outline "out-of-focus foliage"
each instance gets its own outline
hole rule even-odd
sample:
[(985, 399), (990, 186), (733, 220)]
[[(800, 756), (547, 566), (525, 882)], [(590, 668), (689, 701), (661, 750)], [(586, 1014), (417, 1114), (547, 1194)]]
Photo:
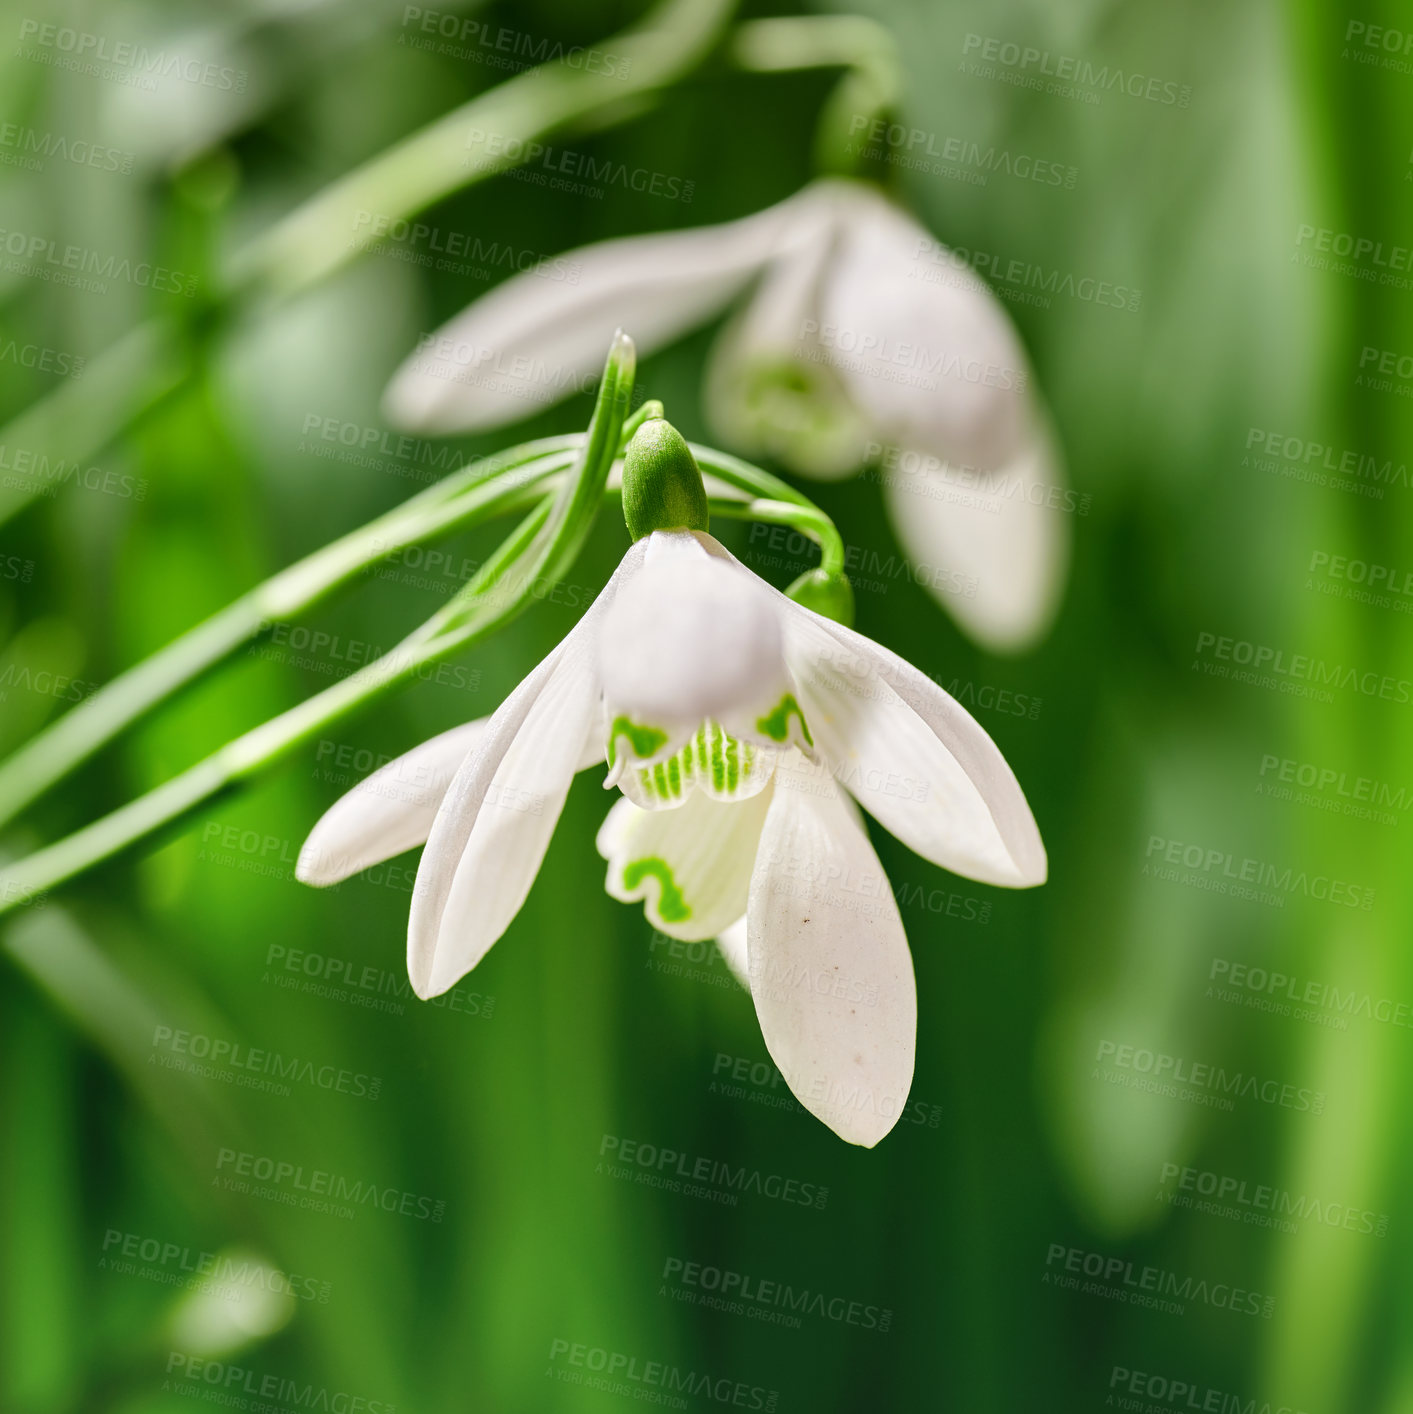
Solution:
[[(870, 479), (816, 489), (857, 554), (858, 625), (952, 689), (995, 737), (1023, 783), (1051, 852), (1051, 883), (1017, 895), (954, 879), (875, 832), (910, 933), (920, 997), (918, 1069), (906, 1120), (872, 1153), (844, 1146), (773, 1085), (749, 1001), (707, 949), (670, 946), (604, 893), (593, 836), (607, 803), (591, 772), (577, 780), (536, 889), (512, 929), (442, 1007), (407, 996), (402, 949), (415, 857), (318, 895), (293, 882), (298, 844), (323, 808), (380, 760), (493, 706), (574, 622), (626, 543), (607, 515), (569, 583), (447, 673), (369, 711), (250, 793), (215, 804), (181, 833), (0, 924), (0, 1409), (175, 1412), (221, 1397), (284, 1408), (613, 1410), (653, 1383), (650, 1362), (744, 1385), (746, 1407), (991, 1411), (1190, 1407), (1130, 1372), (1320, 1414), (1402, 1410), (1409, 1400), (1410, 897), (1410, 435), (1413, 22), (1387, 0), (1346, 11), (1307, 3), (867, 3), (903, 54), (907, 98), (863, 164), (998, 286), (1023, 333), (1067, 455), (1075, 551), (1067, 600), (1049, 642), (1019, 660), (991, 659), (964, 640), (901, 561)], [(233, 253), (297, 202), (557, 44), (595, 46), (641, 15), (636, 4), (547, 1), (437, 9), (386, 3), (48, 6), (12, 0), (0, 19), (0, 478), (26, 472), (48, 444), (24, 411), (68, 389), (63, 432), (102, 412), (101, 355), (152, 318), (179, 329), (185, 377), (152, 366), (151, 406), (62, 472), (64, 484), (0, 524), (0, 746), (6, 748), (266, 575), (509, 436), (425, 444), (381, 423), (381, 388), (416, 340), (512, 271), (587, 240), (743, 216), (809, 181), (814, 124), (833, 74), (742, 75), (718, 53), (657, 102), (553, 139), (546, 159), (438, 202), (423, 233), (380, 246), (294, 300), (213, 314), (202, 295)], [(33, 809), (5, 840), (10, 856), (74, 829), (348, 671), (427, 616), (495, 542), (478, 531), (433, 563), (408, 555), (308, 621), (203, 682)], [(733, 1205), (673, 1191), (613, 1157), (634, 1143), (828, 1189), (818, 1208), (747, 1192)], [(696, 437), (705, 332), (643, 362), (637, 389)], [(672, 178), (676, 199), (615, 181), (566, 193), (549, 176), (590, 158)], [(252, 1047), (313, 1065), (283, 1096), (241, 1083)], [(732, 525), (722, 538), (780, 585), (806, 566)], [(529, 417), (525, 436), (582, 427), (587, 397)], [(1223, 1109), (1193, 1066), (1255, 1079)], [(142, 45), (175, 61), (153, 88), (130, 52)], [(1293, 978), (1276, 997), (1241, 968)], [(716, 1383), (685, 1407), (731, 1402)]]

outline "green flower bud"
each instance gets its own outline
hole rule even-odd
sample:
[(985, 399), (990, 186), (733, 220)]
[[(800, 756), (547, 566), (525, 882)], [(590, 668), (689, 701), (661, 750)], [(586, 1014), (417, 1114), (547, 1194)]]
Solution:
[(806, 572), (797, 578), (786, 590), (788, 597), (807, 608), (847, 627), (852, 626), (854, 615), (854, 596), (850, 582), (844, 573), (832, 573), (819, 568)]
[(645, 421), (632, 436), (624, 453), (622, 504), (628, 531), (635, 541), (657, 530), (687, 529), (705, 531), (709, 526), (709, 508), (701, 474), (685, 439), (666, 421), (659, 417)]

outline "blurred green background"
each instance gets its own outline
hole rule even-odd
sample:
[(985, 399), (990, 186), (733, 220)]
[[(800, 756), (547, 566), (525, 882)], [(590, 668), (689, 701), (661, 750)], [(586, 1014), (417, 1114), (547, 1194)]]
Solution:
[[(35, 1414), (232, 1407), (350, 1411), (609, 1410), (664, 1393), (652, 1365), (699, 1376), (681, 1407), (1007, 1411), (1245, 1409), (1357, 1414), (1413, 1409), (1410, 1075), (1410, 636), (1403, 576), (1413, 565), (1407, 457), (1413, 389), (1413, 17), (1394, 4), (868, 2), (904, 56), (904, 124), (1077, 168), (1070, 190), (994, 172), (984, 184), (886, 163), (877, 174), (949, 245), (1141, 290), (1136, 310), (1067, 298), (1012, 304), (1085, 503), (1059, 625), (1042, 648), (1015, 660), (987, 657), (905, 576), (859, 594), (858, 626), (954, 688), (1001, 746), (1027, 792), (1051, 854), (1051, 883), (1019, 895), (952, 878), (875, 830), (913, 945), (921, 1009), (913, 1106), (874, 1152), (845, 1146), (774, 1084), (749, 1000), (705, 948), (676, 953), (605, 893), (592, 838), (606, 803), (592, 772), (578, 779), (538, 884), (517, 923), (442, 1007), (406, 995), (403, 941), (414, 859), (321, 895), (295, 884), (291, 867), (309, 825), (373, 763), (493, 706), (576, 620), (574, 604), (546, 602), (460, 663), (465, 673), (386, 700), (156, 849), (121, 860), (0, 924), (0, 1409)], [(287, 298), (210, 299), (234, 253), (301, 200), (507, 76), (475, 43), (428, 51), (401, 3), (80, 4), (0, 5), (0, 466), (0, 746), (8, 750), (91, 690), (280, 567), (405, 498), (429, 476), (523, 433), (388, 450), (377, 406), (385, 381), (418, 338), (504, 277), (504, 268), (437, 270), (375, 251)], [(446, 195), (429, 220), (536, 258), (603, 236), (698, 225), (755, 211), (809, 180), (814, 123), (836, 74), (743, 75), (716, 43), (678, 84), (622, 104), (564, 142), (694, 183), (691, 203), (628, 190), (577, 201), (510, 174)], [(317, 656), (273, 644), (241, 657), (87, 766), (6, 834), (12, 857), (108, 811), (396, 641), (449, 595), (457, 577), (410, 561), (378, 573), (308, 621), (339, 645)], [(377, 1097), (300, 1085), (275, 1096), (163, 1067), (162, 1027), (300, 1056), (377, 1080)], [(630, 1141), (828, 1188), (822, 1209), (746, 1192), (733, 1207), (619, 1178), (600, 1156)], [(969, 68), (974, 37), (1158, 80), (1186, 98), (1053, 93)], [(596, 0), (455, 7), (440, 9), (525, 38), (605, 47), (642, 7)], [(1229, 1109), (1132, 1087), (1122, 1045), (1257, 1078)], [(643, 362), (637, 387), (695, 436), (706, 330)], [(77, 72), (44, 25), (179, 55), (183, 75), (143, 89), (123, 61)], [(35, 238), (177, 272), (76, 287), (48, 278)], [(892, 551), (877, 487), (864, 480), (812, 489), (853, 544)], [(1231, 675), (1257, 650), (1326, 664), (1336, 683), (1313, 697)], [(1349, 907), (1289, 881), (1252, 900), (1221, 885), (1249, 859), (1281, 879), (1338, 879), (1369, 905)], [(605, 515), (574, 579), (594, 593), (625, 547), (622, 527)], [(25, 503), (27, 455), (72, 461), (63, 485)], [(536, 416), (524, 436), (582, 428), (587, 397)], [(1390, 571), (1375, 595), (1336, 556)], [(349, 456), (342, 427), (377, 430), (371, 453)], [(811, 1297), (789, 1322), (765, 1282)], [(487, 531), (454, 542), (457, 564), (491, 548)]]

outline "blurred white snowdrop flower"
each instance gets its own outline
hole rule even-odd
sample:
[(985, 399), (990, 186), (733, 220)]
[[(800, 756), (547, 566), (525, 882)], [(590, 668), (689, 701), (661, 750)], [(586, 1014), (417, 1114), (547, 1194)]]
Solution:
[(218, 1275), (183, 1292), (170, 1314), (168, 1334), (175, 1347), (209, 1359), (224, 1358), (279, 1331), (293, 1318), (297, 1301), (286, 1276), (260, 1254), (239, 1247), (218, 1252), (213, 1269)]
[[(581, 621), (487, 721), (441, 735), (388, 766), (334, 806), (311, 834), (297, 870), (304, 882), (326, 885), (426, 838), (410, 912), (408, 962), (413, 988), (424, 999), (447, 990), (478, 963), (515, 917), (534, 882), (576, 771), (607, 762), (607, 785), (621, 792), (597, 836), (611, 896), (642, 905), (654, 928), (693, 942), (718, 937), (729, 962), (750, 987), (767, 1048), (798, 1100), (849, 1142), (873, 1146), (898, 1120), (912, 1080), (917, 1003), (910, 954), (896, 902), (853, 801), (925, 859), (972, 878), (1012, 888), (1040, 884), (1046, 876), (1046, 854), (1025, 798), (996, 745), (962, 708), (926, 676), (870, 640), (797, 604), (748, 570), (708, 534), (700, 477), (682, 438), (661, 422), (639, 430), (625, 460), (623, 505), (635, 542)], [(699, 500), (669, 477), (642, 491), (634, 457), (641, 438), (689, 465)], [(413, 793), (384, 788), (398, 779), (425, 783)]]
[(837, 479), (875, 461), (897, 533), (924, 584), (953, 586), (959, 575), (975, 593), (937, 593), (965, 630), (994, 651), (1022, 650), (1046, 631), (1056, 610), (1068, 559), (1068, 526), (1052, 503), (1063, 476), (1054, 439), (1016, 331), (997, 297), (914, 219), (866, 183), (829, 178), (769, 209), (722, 225), (600, 242), (572, 252), (577, 284), (552, 283), (531, 270), (506, 281), (423, 341), (395, 375), (386, 396), (392, 421), (425, 433), (474, 431), (513, 422), (584, 385), (596, 372), (604, 342), (618, 324), (633, 328), (640, 350), (651, 351), (716, 316), (750, 288), (749, 297), (723, 328), (707, 370), (704, 403), (719, 436), (745, 454), (768, 455), (802, 475)]

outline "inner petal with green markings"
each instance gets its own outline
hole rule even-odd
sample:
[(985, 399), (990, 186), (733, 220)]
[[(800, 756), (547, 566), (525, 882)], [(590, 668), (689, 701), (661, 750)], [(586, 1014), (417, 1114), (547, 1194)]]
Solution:
[[(658, 810), (679, 808), (694, 792), (720, 802), (744, 800), (759, 794), (771, 780), (778, 754), (776, 748), (738, 738), (714, 721), (705, 721), (685, 744), (668, 756), (642, 766), (619, 757), (620, 769), (610, 775), (606, 785), (618, 785), (626, 796), (644, 810)], [(610, 758), (615, 745), (624, 739), (617, 735), (609, 746)]]
[(690, 942), (712, 939), (744, 916), (761, 833), (773, 792), (767, 775), (764, 788), (745, 798), (724, 799), (693, 791), (681, 803), (682, 809), (641, 809), (629, 799), (618, 799), (598, 833), (597, 848), (608, 863), (606, 887), (610, 895), (624, 902), (640, 902), (651, 925), (665, 935)]

